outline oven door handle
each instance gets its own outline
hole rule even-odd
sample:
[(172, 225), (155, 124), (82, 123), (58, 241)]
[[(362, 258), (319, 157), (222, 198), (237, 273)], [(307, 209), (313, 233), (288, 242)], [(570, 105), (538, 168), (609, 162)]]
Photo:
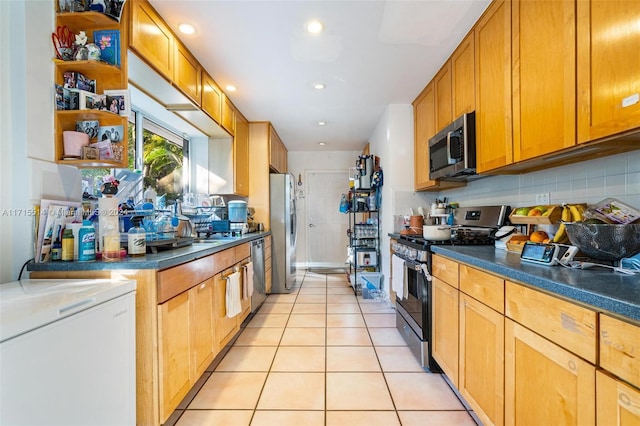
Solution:
[(419, 273), (422, 273), (427, 281), (431, 282), (432, 280), (432, 276), (429, 271), (426, 263), (421, 263), (415, 262), (417, 263), (409, 262), (405, 261), (404, 263), (406, 268), (413, 270), (414, 270)]
[(431, 282), (432, 280), (432, 276), (429, 271), (428, 268), (427, 264), (426, 263), (421, 265), (421, 271), (425, 277), (428, 282)]

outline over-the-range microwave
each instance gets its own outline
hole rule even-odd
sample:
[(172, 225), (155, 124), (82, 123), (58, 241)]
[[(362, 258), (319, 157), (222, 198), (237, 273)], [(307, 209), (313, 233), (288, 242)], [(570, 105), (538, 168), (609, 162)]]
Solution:
[(429, 140), (429, 152), (430, 180), (441, 180), (464, 181), (479, 178), (476, 172), (475, 116), (475, 111), (461, 116)]

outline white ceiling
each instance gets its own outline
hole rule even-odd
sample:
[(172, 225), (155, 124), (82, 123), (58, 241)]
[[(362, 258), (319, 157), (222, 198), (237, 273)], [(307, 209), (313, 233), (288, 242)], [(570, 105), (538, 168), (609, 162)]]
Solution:
[[(271, 121), (289, 151), (339, 150), (362, 150), (388, 104), (410, 104), (442, 65), (489, 4), (491, 0), (468, 0), (358, 1), (354, 0), (324, 1), (290, 0), (286, 1), (204, 0), (149, 0), (175, 32), (180, 23), (189, 22), (197, 28), (194, 35), (180, 35), (181, 39), (221, 87), (232, 84), (239, 90), (226, 93), (249, 121)], [(312, 19), (317, 19), (324, 23), (325, 30), (319, 36), (306, 33), (305, 24)], [(318, 81), (327, 85), (321, 92), (311, 87)], [(326, 126), (318, 126), (317, 121), (326, 121)]]

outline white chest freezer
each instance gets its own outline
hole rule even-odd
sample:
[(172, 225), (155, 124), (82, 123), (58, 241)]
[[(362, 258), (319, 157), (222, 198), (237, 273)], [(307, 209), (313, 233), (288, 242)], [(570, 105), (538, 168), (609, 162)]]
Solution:
[(135, 425), (136, 368), (135, 363), (135, 281), (95, 280), (24, 280), (0, 285), (0, 425)]

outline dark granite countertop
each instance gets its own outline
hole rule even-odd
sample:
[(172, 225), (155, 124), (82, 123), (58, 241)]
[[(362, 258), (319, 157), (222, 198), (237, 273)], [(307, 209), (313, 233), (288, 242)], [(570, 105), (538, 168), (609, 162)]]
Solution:
[(621, 318), (640, 323), (640, 275), (627, 275), (604, 268), (596, 267), (584, 270), (553, 266), (538, 265), (520, 261), (519, 254), (496, 249), (492, 246), (445, 246), (435, 245), (430, 247), (432, 252), (452, 259), (502, 276), (508, 279), (531, 286), (582, 304), (595, 310), (612, 314)]
[(247, 234), (241, 238), (215, 243), (208, 242), (202, 243), (195, 243), (185, 247), (161, 251), (156, 254), (149, 254), (139, 257), (126, 257), (116, 261), (65, 262), (61, 261), (40, 263), (30, 263), (27, 267), (27, 271), (82, 271), (136, 269), (152, 269), (161, 270), (175, 266), (222, 251), (247, 242), (270, 235), (272, 232), (260, 232)]

